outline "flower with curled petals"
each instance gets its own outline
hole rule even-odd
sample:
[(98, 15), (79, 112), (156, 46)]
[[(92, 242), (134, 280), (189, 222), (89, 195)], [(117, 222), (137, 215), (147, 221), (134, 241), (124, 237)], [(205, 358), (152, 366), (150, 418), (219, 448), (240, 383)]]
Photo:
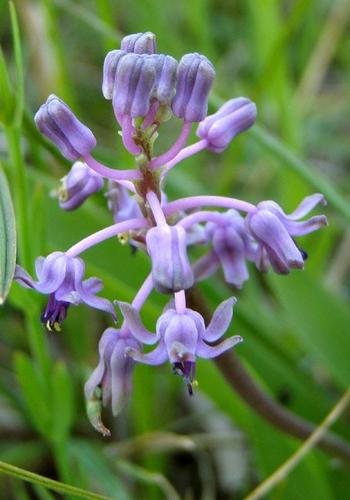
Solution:
[(234, 305), (236, 301), (234, 298), (229, 298), (218, 306), (209, 325), (205, 327), (204, 319), (199, 313), (187, 307), (182, 314), (170, 305), (159, 318), (156, 325), (156, 336), (148, 331), (142, 324), (138, 311), (128, 304), (123, 302), (118, 302), (128, 328), (137, 340), (145, 344), (154, 344), (158, 342), (157, 347), (151, 352), (143, 353), (136, 349), (129, 348), (125, 351), (136, 361), (151, 365), (160, 365), (168, 359), (172, 365), (175, 373), (182, 376), (191, 395), (193, 391), (192, 386), (195, 381), (195, 370), (196, 356), (203, 358), (214, 358), (244, 340), (239, 336), (230, 337), (215, 345), (210, 344), (219, 340), (228, 328), (232, 318)]
[(225, 213), (218, 214), (219, 222), (208, 222), (205, 227), (206, 238), (212, 245), (212, 250), (197, 261), (194, 266), (194, 272), (197, 280), (201, 280), (211, 275), (220, 266), (223, 268), (224, 277), (226, 282), (233, 285), (237, 288), (241, 288), (244, 282), (249, 279), (249, 275), (246, 262), (248, 260), (255, 260), (256, 250), (256, 246), (252, 238), (246, 229), (243, 217), (235, 210), (230, 210)]
[(99, 342), (99, 361), (97, 366), (90, 376), (85, 385), (85, 396), (87, 403), (87, 412), (91, 423), (98, 431), (105, 435), (110, 435), (109, 430), (102, 424), (101, 417), (101, 403), (105, 406), (111, 402), (112, 412), (114, 416), (118, 415), (128, 401), (132, 386), (132, 374), (135, 361), (124, 353), (128, 349), (140, 350), (140, 343), (131, 335), (127, 329), (106, 328)]
[(45, 258), (43, 257), (38, 257), (35, 263), (36, 273), (38, 278), (36, 282), (22, 267), (16, 265), (15, 280), (26, 288), (32, 288), (41, 293), (50, 295), (46, 308), (41, 317), (41, 321), (49, 331), (55, 330), (59, 332), (61, 324), (66, 317), (68, 308), (71, 304), (77, 305), (83, 302), (89, 306), (110, 313), (115, 320), (116, 318), (114, 308), (111, 302), (104, 298), (95, 295), (103, 288), (102, 281), (96, 278), (91, 278), (83, 280), (85, 272), (85, 265), (82, 259), (78, 257), (72, 257), (62, 252), (53, 252)]
[(298, 220), (304, 217), (314, 208), (319, 204), (323, 205), (327, 204), (322, 194), (315, 194), (305, 198), (296, 209), (295, 211), (287, 215), (277, 203), (273, 201), (265, 201), (258, 204), (255, 210), (248, 215), (246, 221), (248, 229), (259, 245), (258, 251), (257, 264), (259, 269), (265, 271), (269, 262), (275, 271), (280, 274), (288, 274), (292, 268), (301, 269), (304, 267), (305, 254), (296, 244), (293, 238), (305, 235), (317, 230), (327, 225), (327, 218), (323, 215), (315, 216), (303, 221)]
[(85, 163), (79, 161), (74, 163), (71, 169), (67, 175), (61, 179), (61, 186), (57, 191), (59, 204), (61, 208), (68, 211), (73, 210), (81, 206), (90, 195), (101, 190), (104, 184), (104, 179), (85, 164)]

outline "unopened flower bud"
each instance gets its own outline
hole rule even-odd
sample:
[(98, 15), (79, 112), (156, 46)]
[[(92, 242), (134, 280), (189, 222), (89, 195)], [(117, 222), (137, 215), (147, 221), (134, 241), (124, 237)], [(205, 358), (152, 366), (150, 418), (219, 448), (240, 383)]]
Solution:
[(103, 68), (103, 75), (102, 90), (103, 96), (107, 99), (112, 100), (113, 95), (115, 80), (116, 73), (119, 62), (126, 54), (126, 52), (122, 50), (114, 50), (107, 53), (105, 58)]
[(145, 116), (149, 110), (152, 93), (156, 77), (156, 73), (154, 61), (147, 56), (143, 56), (138, 54), (130, 53), (124, 56), (119, 62), (116, 74), (113, 98), (113, 107), (118, 120), (121, 124), (125, 115), (129, 116), (133, 118)]
[(170, 105), (171, 101), (175, 94), (176, 88), (176, 77), (177, 69), (178, 65), (176, 60), (172, 57), (167, 55), (161, 54), (153, 55), (152, 58), (155, 64), (156, 72), (156, 80), (153, 93), (153, 97), (157, 99), (161, 104), (166, 104)]
[(138, 33), (129, 35), (124, 37), (121, 42), (121, 49), (127, 52), (131, 52), (139, 54), (152, 54), (156, 53), (157, 49), (156, 44), (156, 36), (151, 32), (146, 32), (144, 33)]
[(193, 272), (190, 265), (186, 249), (186, 232), (181, 226), (171, 226), (166, 225), (155, 227), (149, 230), (146, 237), (147, 249), (152, 261), (152, 275), (155, 287), (161, 293), (171, 293), (190, 288), (193, 284), (194, 280)]
[(248, 99), (243, 97), (230, 100), (220, 107), (216, 113), (205, 118), (199, 125), (197, 131), (197, 136), (208, 141), (207, 149), (217, 153), (222, 152), (229, 144), (233, 138), (252, 126), (255, 122), (257, 113), (255, 104)]
[(75, 162), (68, 175), (61, 179), (61, 186), (58, 190), (58, 198), (60, 207), (68, 211), (73, 210), (83, 204), (86, 199), (92, 194), (102, 189), (104, 182), (102, 177), (96, 173), (83, 162)]
[(87, 156), (96, 145), (96, 140), (91, 130), (78, 120), (69, 107), (60, 99), (54, 95), (50, 95), (45, 103), (39, 109), (35, 116), (35, 121), (39, 130), (58, 147), (63, 155), (69, 160), (76, 160), (82, 157)]
[(176, 116), (183, 119), (187, 122), (198, 122), (204, 119), (207, 113), (208, 105), (208, 95), (215, 76), (215, 71), (211, 62), (204, 56), (197, 53), (194, 53), (183, 56), (179, 63), (177, 71), (177, 79), (176, 94), (172, 103), (172, 110)]

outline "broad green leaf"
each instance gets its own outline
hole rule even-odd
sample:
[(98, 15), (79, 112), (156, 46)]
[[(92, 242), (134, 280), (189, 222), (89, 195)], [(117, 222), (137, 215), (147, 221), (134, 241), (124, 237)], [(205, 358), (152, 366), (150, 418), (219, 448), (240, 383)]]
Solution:
[(0, 305), (3, 304), (9, 291), (14, 273), (16, 261), (16, 229), (14, 212), (10, 192), (4, 172), (0, 168)]
[(288, 323), (292, 326), (294, 335), (298, 337), (306, 351), (314, 356), (332, 375), (340, 387), (344, 388), (348, 387), (350, 379), (349, 346), (350, 338), (349, 333), (350, 315), (349, 308), (341, 298), (336, 296), (325, 288), (319, 281), (315, 279), (307, 272), (293, 272), (287, 278), (270, 274), (269, 281), (275, 290), (276, 296), (286, 313), (288, 319)]

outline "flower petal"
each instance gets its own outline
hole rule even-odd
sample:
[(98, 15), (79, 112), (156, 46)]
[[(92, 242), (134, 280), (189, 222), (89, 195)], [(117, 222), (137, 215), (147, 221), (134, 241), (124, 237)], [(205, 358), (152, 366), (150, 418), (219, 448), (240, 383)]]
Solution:
[(322, 194), (317, 193), (306, 197), (293, 212), (288, 215), (288, 219), (297, 220), (303, 217), (313, 210), (316, 206), (320, 204), (324, 206), (327, 202)]
[(129, 329), (136, 339), (144, 344), (149, 345), (155, 344), (157, 341), (156, 335), (152, 333), (144, 327), (140, 318), (139, 312), (129, 304), (125, 302), (117, 301)]
[(320, 216), (315, 216), (305, 221), (295, 222), (297, 221), (292, 221), (288, 220), (285, 225), (290, 235), (294, 237), (297, 236), (302, 236), (308, 234), (321, 228), (322, 227), (327, 226), (328, 222), (326, 216), (322, 215), (318, 215)]
[(229, 326), (232, 319), (233, 313), (233, 308), (237, 301), (233, 296), (220, 304), (215, 311), (209, 324), (203, 336), (203, 340), (211, 342), (215, 342), (217, 340), (225, 333)]
[(234, 336), (227, 339), (215, 346), (209, 346), (204, 342), (200, 340), (197, 347), (197, 352), (196, 352), (198, 356), (203, 358), (208, 359), (214, 358), (220, 355), (224, 352), (235, 346), (237, 344), (243, 341), (242, 337), (238, 336)]
[(125, 353), (133, 359), (138, 362), (151, 365), (159, 365), (163, 363), (167, 360), (168, 356), (167, 350), (165, 346), (164, 342), (161, 342), (154, 350), (148, 353), (142, 353), (135, 349), (128, 347), (126, 348)]

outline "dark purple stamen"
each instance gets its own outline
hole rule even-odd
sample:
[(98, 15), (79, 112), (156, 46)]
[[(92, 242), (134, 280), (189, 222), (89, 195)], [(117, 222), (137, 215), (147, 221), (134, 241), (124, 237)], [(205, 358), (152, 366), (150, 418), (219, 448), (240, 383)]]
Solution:
[(190, 396), (194, 395), (193, 394), (193, 383), (195, 379), (195, 362), (189, 361), (185, 361), (183, 362), (174, 362), (173, 365), (173, 373), (176, 375), (182, 376), (187, 386), (188, 391)]
[(60, 331), (60, 326), (65, 319), (67, 315), (67, 311), (70, 304), (69, 302), (61, 301), (57, 301), (53, 293), (49, 296), (49, 300), (45, 309), (41, 316), (41, 321), (49, 331)]

